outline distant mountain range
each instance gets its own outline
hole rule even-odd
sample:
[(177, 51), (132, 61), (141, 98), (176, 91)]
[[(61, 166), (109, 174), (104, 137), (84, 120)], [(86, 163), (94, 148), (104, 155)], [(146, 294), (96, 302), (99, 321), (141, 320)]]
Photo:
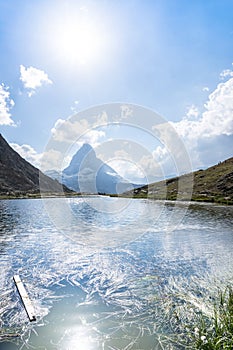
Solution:
[(233, 157), (226, 160), (205, 170), (199, 170), (192, 173), (173, 178), (143, 186), (132, 184), (123, 178), (112, 168), (96, 157), (94, 149), (89, 144), (84, 144), (73, 157), (68, 167), (60, 173), (52, 170), (44, 174), (20, 156), (17, 152), (12, 149), (0, 133), (0, 196), (15, 197), (29, 195), (40, 195), (41, 191), (47, 194), (54, 194), (73, 193), (72, 191), (84, 193), (95, 193), (129, 196), (129, 197), (158, 199), (179, 200), (186, 200), (205, 201), (221, 203), (233, 204)]
[(88, 144), (84, 144), (76, 153), (73, 157), (68, 167), (63, 170), (62, 173), (52, 170), (46, 172), (46, 174), (60, 181), (69, 188), (77, 192), (83, 193), (115, 194), (119, 194), (134, 188), (141, 186), (131, 183), (119, 175), (115, 170), (98, 158), (96, 156), (94, 149)]
[(192, 173), (183, 175), (179, 177), (170, 178), (159, 182), (153, 183), (125, 193), (124, 196), (128, 196), (138, 198), (143, 198), (177, 200), (187, 200), (211, 202), (229, 204), (233, 204), (233, 157), (208, 168), (204, 170), (199, 170)]
[(44, 174), (20, 156), (17, 152), (13, 150), (0, 133), (0, 195), (13, 196), (13, 197), (18, 196), (31, 194), (32, 195), (40, 194), (40, 192), (61, 194), (63, 191), (67, 192), (71, 192), (69, 189), (62, 185), (57, 181), (52, 179)]

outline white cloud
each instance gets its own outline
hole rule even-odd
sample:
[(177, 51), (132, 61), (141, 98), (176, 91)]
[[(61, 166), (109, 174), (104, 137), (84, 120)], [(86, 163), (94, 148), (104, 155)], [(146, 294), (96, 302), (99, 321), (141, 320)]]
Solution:
[[(114, 170), (124, 178), (132, 182), (138, 183), (143, 183), (145, 180), (147, 174), (146, 173), (147, 169), (143, 168), (140, 162), (141, 159), (144, 154), (137, 145), (132, 145), (129, 141), (121, 142), (123, 141), (117, 142), (113, 141), (113, 146), (118, 144), (118, 146), (122, 145), (122, 148), (117, 148), (119, 149), (113, 151), (113, 156), (107, 158), (111, 158), (106, 160), (107, 164), (111, 166)], [(110, 139), (106, 146), (108, 150), (111, 149), (111, 142)], [(104, 160), (104, 155), (102, 154), (100, 158)]]
[(199, 112), (198, 108), (194, 105), (191, 105), (188, 109), (186, 115), (187, 119), (191, 120), (193, 119), (197, 119), (198, 115), (199, 117)]
[(1, 84), (0, 87), (0, 125), (8, 125), (15, 126), (15, 124), (11, 117), (10, 109), (14, 106), (14, 102), (13, 99), (10, 98), (10, 94), (8, 86), (7, 88), (4, 84)]
[(220, 74), (220, 79), (223, 80), (226, 78), (233, 77), (233, 71), (229, 69), (227, 69), (223, 70)]
[(187, 137), (192, 138), (209, 137), (223, 135), (229, 135), (233, 134), (233, 77), (227, 81), (223, 83), (218, 84), (217, 88), (210, 94), (208, 100), (204, 106), (205, 110), (202, 114), (199, 119), (195, 120), (189, 120), (187, 117), (176, 123), (172, 123), (176, 129), (179, 134), (185, 138)]
[(55, 141), (71, 143), (69, 142), (77, 138), (81, 135), (87, 130), (89, 126), (87, 120), (83, 119), (73, 122), (70, 120), (58, 119), (55, 123), (55, 124), (51, 131), (53, 140)]
[(89, 123), (87, 119), (76, 120), (68, 119), (69, 120), (58, 119), (55, 124), (51, 131), (54, 142), (55, 141), (68, 143), (69, 144), (77, 141), (79, 144), (88, 143), (95, 147), (98, 143), (100, 138), (105, 136), (105, 132), (102, 130), (91, 129)]
[(41, 169), (42, 171), (51, 170), (55, 170), (60, 171), (70, 163), (71, 157), (68, 156), (63, 159), (63, 153), (53, 149), (51, 149), (42, 153), (38, 153), (33, 147), (27, 144), (20, 145), (16, 143), (10, 143), (10, 146), (22, 157), (37, 168)]
[(209, 87), (203, 87), (202, 91), (207, 92), (209, 92)]
[(209, 99), (205, 105), (206, 110), (203, 114), (201, 121), (201, 130), (204, 136), (212, 136), (226, 134), (224, 135), (229, 135), (233, 134), (233, 77), (226, 82), (219, 84), (214, 92), (209, 95)]
[(87, 143), (91, 145), (93, 147), (97, 147), (101, 138), (103, 138), (105, 136), (105, 132), (101, 130), (90, 130), (84, 135), (80, 138), (79, 144)]
[[(204, 112), (196, 119), (189, 119), (189, 115), (188, 115), (180, 121), (172, 124), (175, 128), (177, 132), (183, 139), (188, 149), (193, 162), (194, 166), (200, 166), (203, 153), (208, 162), (208, 153), (213, 160), (212, 150), (221, 138), (221, 142), (223, 142), (223, 138), (229, 137), (233, 135), (233, 78), (230, 78), (225, 82), (218, 84), (216, 88), (209, 96), (207, 101), (204, 106)], [(216, 161), (222, 160), (229, 154), (229, 150), (225, 147), (225, 153), (223, 145), (221, 145), (221, 154), (218, 152)], [(203, 148), (208, 146), (209, 147), (208, 152)]]
[(30, 97), (35, 93), (36, 89), (44, 85), (48, 84), (52, 84), (52, 81), (49, 79), (47, 74), (42, 70), (40, 70), (31, 66), (27, 68), (22, 65), (20, 65), (20, 79), (22, 82), (24, 86), (24, 88), (28, 90), (28, 96)]
[(10, 143), (10, 145), (16, 152), (20, 154), (20, 156), (27, 160), (29, 162), (33, 165), (38, 168), (40, 167), (40, 162), (43, 154), (37, 153), (35, 149), (29, 145), (25, 144), (21, 145), (19, 145), (15, 143)]
[[(160, 178), (163, 176), (161, 167), (157, 159), (153, 159), (153, 154), (139, 145), (127, 141), (123, 142), (119, 140), (120, 141), (115, 143), (119, 145), (119, 149), (113, 152), (113, 157), (109, 158), (111, 159), (106, 162), (111, 166), (123, 177), (133, 182), (137, 182), (142, 183), (146, 181), (150, 182), (155, 181), (156, 178)], [(107, 143), (106, 148), (109, 149), (111, 148), (111, 144)], [(103, 154), (100, 158), (104, 160)], [(113, 143), (114, 146), (114, 140)]]
[(108, 165), (112, 167), (115, 171), (125, 179), (132, 182), (138, 182), (142, 183), (146, 177), (146, 175), (145, 170), (141, 168), (139, 164), (136, 164), (127, 160), (121, 159), (112, 159), (111, 161), (107, 162)]
[(158, 146), (157, 147), (152, 153), (154, 159), (158, 161), (162, 160), (163, 159), (168, 156), (168, 151), (166, 147)]
[(51, 149), (44, 152), (40, 162), (42, 171), (51, 170), (55, 170), (60, 172), (61, 170), (69, 164), (70, 159), (69, 157), (68, 161), (66, 156), (64, 160), (64, 158), (63, 153), (59, 151), (54, 149)]
[(72, 139), (73, 140), (77, 139), (89, 129), (89, 124), (87, 120), (86, 119), (76, 120), (73, 121), (69, 119), (67, 120), (62, 119), (58, 119), (55, 123), (55, 124), (51, 131), (52, 132), (53, 140), (61, 142), (65, 142), (70, 143)]
[(89, 123), (87, 119), (83, 119), (77, 120), (77, 118), (70, 118), (66, 120), (62, 119), (58, 119), (55, 124), (51, 131), (52, 135), (46, 151), (44, 152), (43, 157), (41, 161), (42, 170), (61, 170), (65, 168), (69, 163), (73, 156), (81, 146), (85, 143), (89, 144), (94, 148), (98, 146), (101, 138), (105, 136), (105, 132), (102, 130), (91, 129)]
[(133, 141), (125, 139), (125, 140), (120, 139), (108, 138), (95, 149), (97, 157), (112, 167), (119, 174), (124, 178), (134, 183), (144, 183), (148, 180), (145, 179), (155, 179), (158, 175), (158, 164), (154, 160), (151, 153), (142, 145), (138, 142)]
[(161, 166), (161, 163), (156, 161), (153, 157), (152, 155), (145, 155), (140, 159), (140, 163), (139, 163), (141, 167), (144, 171), (148, 180), (148, 182), (153, 182), (155, 181), (163, 178), (163, 170)]
[(182, 173), (186, 173), (190, 171), (185, 164), (187, 161), (184, 160), (184, 170), (182, 167), (182, 160), (177, 160), (174, 156), (173, 151), (175, 150), (168, 150), (167, 147), (163, 146), (157, 146), (155, 150), (152, 153), (154, 159), (160, 167), (160, 178), (163, 179), (167, 177), (165, 176), (178, 176), (182, 174)]

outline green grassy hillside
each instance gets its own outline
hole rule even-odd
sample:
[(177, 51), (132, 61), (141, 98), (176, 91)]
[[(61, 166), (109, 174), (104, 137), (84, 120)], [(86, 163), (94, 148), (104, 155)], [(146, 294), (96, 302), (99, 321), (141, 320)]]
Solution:
[(228, 204), (233, 204), (233, 157), (224, 161), (205, 170), (201, 170), (188, 174), (155, 183), (153, 183), (130, 192), (125, 193), (124, 195), (137, 198), (166, 199), (169, 200), (183, 200), (204, 201)]

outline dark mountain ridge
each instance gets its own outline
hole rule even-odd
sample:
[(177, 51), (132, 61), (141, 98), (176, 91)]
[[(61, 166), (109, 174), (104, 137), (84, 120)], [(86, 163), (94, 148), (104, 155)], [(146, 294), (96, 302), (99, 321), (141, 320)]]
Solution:
[(57, 181), (52, 179), (44, 174), (38, 169), (24, 159), (14, 150), (10, 146), (0, 133), (0, 195), (6, 195), (13, 196), (29, 194), (40, 194), (40, 192), (51, 193), (61, 193), (64, 191), (68, 191), (68, 189), (64, 187)]

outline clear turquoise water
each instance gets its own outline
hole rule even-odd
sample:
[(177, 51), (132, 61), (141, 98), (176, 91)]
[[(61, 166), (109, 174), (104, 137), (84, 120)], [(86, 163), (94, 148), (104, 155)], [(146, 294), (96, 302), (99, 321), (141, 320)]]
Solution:
[[(127, 200), (102, 197), (37, 200), (18, 200), (0, 201), (0, 260), (1, 264), (0, 285), (0, 349), (60, 349), (97, 350), (162, 349), (161, 344), (165, 336), (170, 336), (178, 330), (177, 322), (178, 316), (182, 322), (191, 322), (193, 312), (203, 312), (207, 314), (211, 312), (211, 298), (215, 298), (219, 289), (233, 283), (233, 208), (208, 204), (170, 203), (141, 200)], [(18, 295), (12, 279), (14, 274), (19, 274), (24, 282), (36, 311), (37, 319), (36, 323), (30, 323)], [(180, 347), (170, 344), (170, 349)]]

